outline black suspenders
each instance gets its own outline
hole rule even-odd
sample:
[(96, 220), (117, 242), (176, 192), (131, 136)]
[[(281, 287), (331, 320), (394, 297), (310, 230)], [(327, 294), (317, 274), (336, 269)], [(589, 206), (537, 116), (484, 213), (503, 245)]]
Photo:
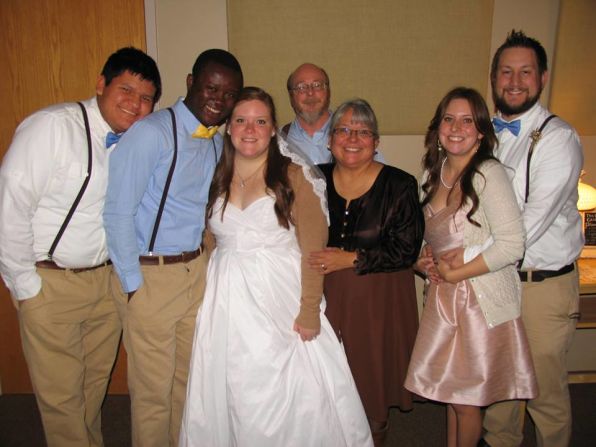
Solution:
[[(556, 115), (552, 115), (548, 116), (542, 124), (539, 129), (536, 129), (532, 132), (530, 137), (532, 141), (530, 145), (527, 158), (526, 173), (526, 177), (525, 196), (524, 203), (528, 202), (530, 183), (530, 164), (531, 160), (535, 147), (542, 136), (542, 132), (550, 120), (556, 117)], [(525, 257), (525, 249), (522, 258), (518, 262), (517, 267), (519, 271), (524, 261)]]
[(159, 226), (165, 205), (169, 189), (175, 168), (177, 157), (178, 147), (176, 117), (171, 107), (167, 109), (171, 116), (172, 126), (173, 130), (174, 148), (173, 157), (164, 188), (158, 211), (154, 225), (153, 230), (148, 249), (148, 255), (153, 255), (153, 250)]
[(550, 120), (557, 116), (553, 114), (546, 118), (542, 124), (539, 129), (532, 131), (530, 139), (532, 140), (528, 153), (526, 169), (526, 178), (525, 199), (525, 203), (527, 203), (529, 194), (530, 180), (530, 164), (534, 149), (538, 142), (542, 138), (542, 133), (544, 129)]
[[(154, 225), (148, 251), (149, 256), (152, 256), (155, 242), (159, 226), (161, 220), (167, 197), (171, 182), (174, 172), (177, 159), (178, 148), (177, 131), (176, 118), (173, 110), (171, 107), (167, 109), (171, 116), (174, 144), (174, 150), (172, 162), (166, 181), (160, 204)], [(211, 139), (213, 148), (215, 165), (217, 163), (217, 152), (214, 138)]]
[[(52, 256), (78, 205), (87, 187), (90, 180), (92, 169), (92, 146), (90, 126), (87, 114), (85, 108), (81, 102), (78, 102), (82, 112), (85, 125), (87, 139), (88, 153), (88, 162), (86, 178), (69, 211), (52, 244), (47, 256), (47, 260), (52, 260)], [(151, 238), (148, 250), (150, 256), (153, 250), (159, 226), (162, 216), (170, 186), (174, 172), (177, 159), (178, 147), (176, 117), (171, 107), (167, 109), (171, 116), (174, 144), (174, 149), (172, 162), (168, 174), (162, 195), (157, 215), (154, 224)], [(215, 161), (217, 164), (217, 153), (214, 140), (212, 138)]]
[(51, 261), (56, 248), (74, 213), (87, 187), (90, 180), (92, 169), (92, 145), (90, 127), (88, 118), (85, 107), (81, 102), (77, 102), (81, 109), (84, 121), (87, 139), (88, 155), (88, 161), (86, 177), (70, 209), (53, 242), (46, 258)]

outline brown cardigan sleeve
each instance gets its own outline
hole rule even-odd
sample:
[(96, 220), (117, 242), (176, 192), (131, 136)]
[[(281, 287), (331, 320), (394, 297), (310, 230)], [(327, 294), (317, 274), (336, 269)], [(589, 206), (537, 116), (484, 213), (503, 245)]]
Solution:
[(208, 227), (209, 226), (207, 226), (204, 231), (203, 236), (202, 243), (205, 250), (208, 256), (212, 253), (216, 246), (216, 241), (215, 237)]
[(328, 235), (327, 222), (322, 210), (320, 200), (314, 192), (311, 184), (305, 179), (301, 167), (291, 164), (288, 170), (288, 176), (295, 195), (295, 199), (292, 208), (292, 215), (294, 220), (298, 242), (302, 253), (301, 270), (301, 283), (302, 287), (300, 311), (295, 321), (302, 327), (310, 329), (320, 329), (320, 307), (323, 291), (323, 276), (309, 267), (308, 260), (310, 252), (322, 250), (326, 247)]

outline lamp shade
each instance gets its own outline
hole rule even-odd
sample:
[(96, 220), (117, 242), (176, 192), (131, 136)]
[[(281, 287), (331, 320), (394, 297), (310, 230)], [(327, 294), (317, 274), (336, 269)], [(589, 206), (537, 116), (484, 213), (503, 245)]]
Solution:
[(578, 197), (579, 195), (577, 206), (579, 211), (588, 211), (596, 208), (596, 189), (590, 185), (580, 181), (578, 184)]

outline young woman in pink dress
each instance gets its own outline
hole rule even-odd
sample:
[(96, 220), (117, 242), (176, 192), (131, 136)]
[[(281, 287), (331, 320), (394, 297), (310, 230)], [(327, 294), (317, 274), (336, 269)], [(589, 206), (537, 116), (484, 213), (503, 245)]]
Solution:
[(425, 139), (426, 153), (423, 160), (425, 170), (422, 182), (422, 202), (425, 219), (425, 246), (415, 267), (430, 279), (425, 296), (425, 305), (405, 384), (406, 389), (427, 398), (448, 404), (448, 447), (475, 447), (481, 436), (482, 424), (481, 407), (503, 400), (534, 398), (537, 393), (534, 371), (520, 313), (521, 287), (515, 264), (523, 256), (525, 235), (521, 215), (506, 170), (492, 155), (497, 141), (485, 102), (477, 91), (461, 87), (452, 90), (441, 101), (431, 122)]

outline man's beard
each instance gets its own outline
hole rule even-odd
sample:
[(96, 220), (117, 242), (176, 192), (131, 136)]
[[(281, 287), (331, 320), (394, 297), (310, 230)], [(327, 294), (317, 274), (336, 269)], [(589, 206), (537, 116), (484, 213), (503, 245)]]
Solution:
[(313, 111), (309, 111), (302, 109), (298, 110), (297, 108), (294, 109), (297, 115), (308, 124), (313, 125), (326, 113), (329, 108), (329, 100), (320, 101), (320, 100), (316, 98), (312, 98), (304, 102), (306, 105), (321, 104), (321, 108)]
[(324, 113), (326, 111), (323, 109), (319, 111), (308, 112), (304, 111), (299, 111), (298, 114), (306, 123), (311, 124), (311, 125), (316, 123)]
[(532, 96), (528, 96), (526, 100), (522, 104), (515, 106), (511, 106), (505, 102), (504, 95), (498, 96), (495, 92), (494, 86), (493, 88), (493, 101), (497, 110), (501, 112), (504, 116), (520, 115), (524, 113), (533, 107), (538, 101), (542, 92), (543, 88), (540, 88), (536, 95)]

